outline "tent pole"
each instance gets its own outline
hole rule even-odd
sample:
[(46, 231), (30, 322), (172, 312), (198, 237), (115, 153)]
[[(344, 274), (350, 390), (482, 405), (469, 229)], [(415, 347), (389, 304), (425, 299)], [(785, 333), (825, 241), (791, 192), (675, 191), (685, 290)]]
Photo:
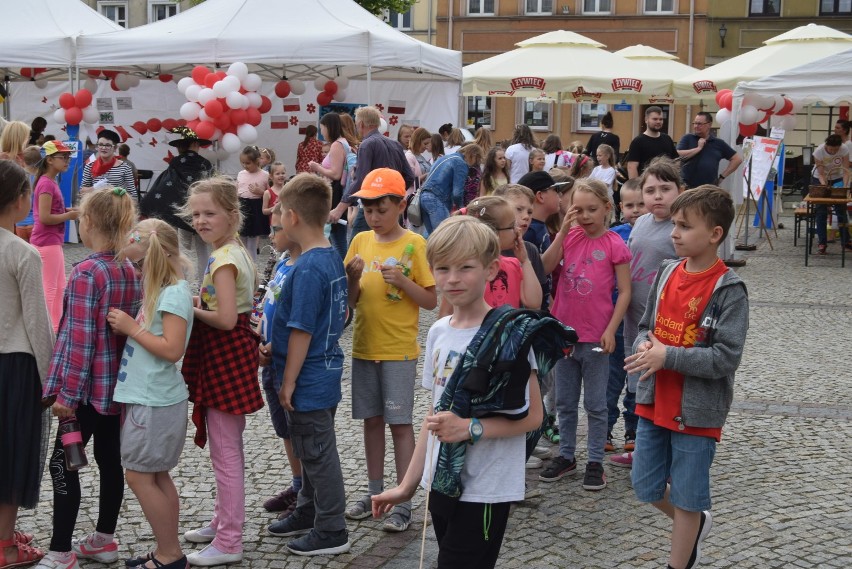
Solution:
[(562, 116), (563, 108), (562, 100), (561, 91), (557, 93), (557, 125), (556, 132), (561, 139), (562, 133)]
[(10, 89), (10, 79), (9, 75), (5, 75), (4, 80), (4, 85), (6, 96), (3, 102), (3, 116), (6, 120), (10, 120), (10, 108), (9, 97), (11, 96)]
[(371, 93), (372, 85), (372, 70), (371, 65), (368, 64), (367, 69), (367, 103), (371, 105), (372, 97), (372, 91)]

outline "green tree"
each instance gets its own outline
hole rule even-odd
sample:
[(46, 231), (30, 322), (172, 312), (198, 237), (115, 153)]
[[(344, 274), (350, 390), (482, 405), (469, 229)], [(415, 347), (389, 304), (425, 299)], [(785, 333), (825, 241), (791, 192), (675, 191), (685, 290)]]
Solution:
[[(373, 14), (380, 14), (383, 10), (388, 9), (401, 13), (406, 11), (418, 0), (352, 0)], [(190, 0), (191, 5), (196, 6), (205, 0)]]

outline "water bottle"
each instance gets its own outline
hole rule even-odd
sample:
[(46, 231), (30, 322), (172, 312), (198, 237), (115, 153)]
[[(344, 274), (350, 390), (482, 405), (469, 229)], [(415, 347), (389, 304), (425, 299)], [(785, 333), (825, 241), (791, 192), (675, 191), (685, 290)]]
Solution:
[[(407, 277), (411, 272), (411, 262), (414, 251), (414, 245), (409, 243), (405, 248), (402, 257), (398, 262), (391, 258), (388, 259), (387, 264), (394, 264), (402, 271), (403, 275)], [(397, 286), (388, 283), (386, 290), (386, 298), (394, 302), (402, 300), (401, 291)]]
[(84, 448), (82, 436), (79, 423), (75, 417), (70, 417), (60, 421), (59, 428), (60, 437), (63, 447), (65, 455), (66, 467), (67, 471), (76, 471), (87, 465), (88, 463)]

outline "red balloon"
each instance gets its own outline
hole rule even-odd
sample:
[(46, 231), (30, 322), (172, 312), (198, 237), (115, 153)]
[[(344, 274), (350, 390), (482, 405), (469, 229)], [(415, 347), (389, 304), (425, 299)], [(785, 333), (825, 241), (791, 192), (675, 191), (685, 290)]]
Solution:
[(338, 92), (338, 86), (335, 81), (331, 80), (326, 82), (324, 86), (324, 92), (332, 96)]
[(230, 110), (230, 108), (225, 98), (219, 98), (218, 101), (222, 106), (223, 110), (226, 112)]
[(166, 83), (167, 83), (173, 80), (173, 75), (169, 74), (159, 74), (158, 78), (161, 82)]
[(101, 73), (103, 73), (103, 75), (110, 79), (115, 79), (115, 78), (119, 73), (119, 71), (111, 70), (105, 70)]
[(146, 125), (151, 132), (159, 132), (162, 127), (162, 122), (156, 118), (152, 118), (147, 121)]
[(280, 98), (286, 98), (291, 92), (291, 88), (289, 82), (285, 80), (281, 80), (276, 84), (275, 89), (275, 94)]
[(43, 73), (47, 71), (47, 68), (34, 68), (33, 71), (34, 75), (42, 74)]
[(197, 128), (201, 121), (196, 119), (196, 120), (191, 121), (187, 122), (184, 126), (186, 126), (191, 130), (196, 131)]
[(266, 113), (270, 110), (272, 106), (272, 102), (267, 96), (261, 95), (262, 102), (260, 106), (257, 110), (262, 114)]
[(116, 91), (120, 91), (120, 90), (116, 83), (114, 78), (110, 80), (110, 85), (112, 89), (112, 90)]
[(229, 113), (223, 113), (213, 121), (215, 126), (224, 132), (230, 128), (231, 124), (231, 119)]
[(757, 132), (758, 128), (758, 123), (747, 125), (740, 123), (739, 126), (739, 130), (740, 134), (747, 137), (752, 136)]
[(229, 112), (232, 125), (239, 126), (247, 122), (247, 114), (246, 110), (240, 109), (233, 109)]
[(721, 97), (727, 93), (729, 93), (732, 91), (729, 89), (722, 89), (717, 92), (715, 98), (716, 102), (719, 107), (723, 107), (723, 105), (721, 101)]
[(62, 108), (67, 110), (75, 106), (75, 97), (70, 93), (66, 92), (59, 95), (59, 103)]
[(74, 96), (75, 105), (82, 109), (88, 107), (92, 102), (93, 97), (91, 92), (86, 89), (80, 89)]
[(321, 106), (326, 106), (330, 104), (332, 100), (332, 95), (328, 94), (327, 92), (323, 91), (318, 94), (316, 99), (317, 103)]
[(137, 121), (131, 126), (141, 135), (145, 135), (148, 131), (147, 125), (142, 121)]
[(206, 139), (211, 139), (215, 133), (216, 129), (215, 125), (211, 122), (207, 121), (201, 121), (195, 129), (192, 129), (195, 131), (199, 138)]
[(65, 115), (66, 123), (70, 125), (78, 125), (82, 121), (83, 115), (82, 110), (78, 107), (73, 106), (65, 110)]
[(218, 80), (218, 78), (215, 73), (210, 73), (205, 77), (203, 85), (207, 86), (205, 87), (212, 88)]
[(210, 72), (210, 71), (207, 67), (199, 65), (193, 68), (191, 75), (192, 79), (199, 85), (205, 85), (205, 79)]
[(96, 78), (100, 77), (101, 73), (101, 71), (96, 69), (89, 69), (87, 72), (88, 76), (93, 77), (91, 78)]
[(187, 122), (185, 119), (181, 118), (182, 119), (178, 119), (177, 123), (178, 121), (179, 126), (187, 126)]
[(204, 105), (204, 109), (206, 113), (211, 119), (215, 119), (223, 114), (224, 110), (221, 104), (217, 99), (214, 99), (209, 101)]
[(785, 98), (783, 107), (774, 114), (781, 116), (789, 114), (793, 111), (794, 104), (792, 100)]
[(20, 72), (21, 76), (25, 77), (30, 78), (34, 75), (34, 72), (32, 68), (21, 68)]
[(246, 110), (247, 119), (246, 122), (253, 126), (257, 126), (261, 123), (262, 119), (261, 114), (259, 110), (255, 108), (250, 108)]
[(169, 118), (162, 121), (162, 126), (166, 131), (170, 131), (179, 126), (177, 119)]
[(220, 70), (215, 72), (216, 77), (218, 81), (227, 77), (227, 72), (223, 71), (224, 70)]
[(720, 107), (726, 109), (730, 111), (732, 108), (732, 104), (733, 94), (730, 90), (726, 90), (729, 92), (723, 94), (720, 98)]

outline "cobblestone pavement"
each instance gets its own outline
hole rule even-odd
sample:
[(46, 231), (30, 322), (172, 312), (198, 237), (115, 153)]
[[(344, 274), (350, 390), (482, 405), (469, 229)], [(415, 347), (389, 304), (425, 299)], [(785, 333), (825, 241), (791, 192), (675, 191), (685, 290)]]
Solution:
[[(852, 466), (846, 446), (852, 439), (852, 361), (849, 340), (852, 329), (852, 260), (841, 270), (838, 244), (830, 245), (830, 254), (804, 267), (802, 245), (792, 247), (792, 217), (782, 218), (789, 229), (779, 230), (772, 251), (764, 240), (755, 252), (746, 253), (747, 266), (737, 270), (750, 288), (751, 322), (745, 354), (737, 378), (735, 401), (712, 470), (714, 527), (704, 545), (703, 567), (852, 567)], [(598, 493), (583, 491), (580, 476), (548, 484), (537, 481), (537, 470), (528, 470), (528, 484), (541, 489), (543, 494), (513, 508), (499, 564), (500, 568), (601, 567), (654, 568), (666, 566), (669, 521), (650, 507), (637, 504), (631, 489), (628, 470), (607, 466), (608, 487)], [(264, 528), (273, 519), (260, 504), (290, 481), (282, 446), (273, 433), (265, 409), (249, 418), (245, 435), (246, 455), (247, 518), (243, 567), (255, 569), (304, 568), (418, 568), (424, 514), (422, 490), (415, 497), (414, 524), (403, 534), (386, 534), (377, 520), (348, 521), (352, 548), (348, 554), (331, 557), (301, 558), (286, 553), (285, 540), (267, 535)], [(192, 445), (190, 433), (181, 465), (172, 473), (182, 497), (181, 532), (209, 521), (216, 490), (207, 452)], [(350, 502), (362, 494), (366, 488), (361, 429), (350, 417), (350, 380), (348, 366), (344, 373), (344, 396), (337, 417), (338, 443)], [(123, 557), (148, 551), (154, 539), (133, 493), (127, 490), (117, 534)], [(51, 491), (49, 477), (45, 476), (40, 507), (21, 514), (20, 528), (36, 533), (37, 543), (47, 546), (50, 531)], [(93, 531), (98, 503), (85, 493), (76, 534)], [(426, 528), (425, 567), (434, 567), (437, 549), (431, 528)], [(416, 423), (426, 411), (428, 395), (420, 390), (416, 400)], [(88, 467), (82, 477), (84, 488), (96, 489), (96, 469)], [(65, 251), (70, 264), (86, 254), (81, 246), (69, 245)], [(393, 484), (393, 460), (388, 455), (386, 486)], [(422, 317), (422, 337), (434, 317), (429, 312)], [(82, 569), (94, 569), (100, 564), (83, 561)], [(585, 442), (581, 439), (579, 459), (584, 460)]]

